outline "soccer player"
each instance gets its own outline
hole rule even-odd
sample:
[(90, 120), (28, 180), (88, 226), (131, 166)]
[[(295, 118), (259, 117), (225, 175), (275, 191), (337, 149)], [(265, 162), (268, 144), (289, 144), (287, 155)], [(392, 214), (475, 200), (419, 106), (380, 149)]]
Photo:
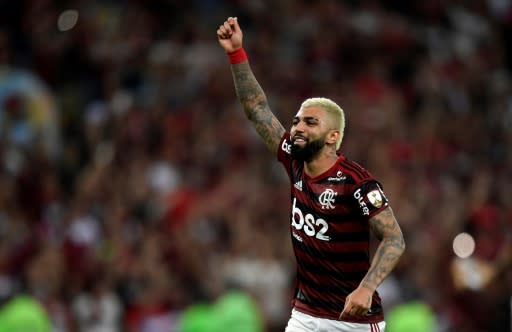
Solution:
[[(242, 45), (243, 33), (236, 18), (230, 17), (217, 29), (218, 41), (228, 55), (237, 95), (247, 117), (251, 121), (269, 149), (285, 167), (291, 182), (291, 238), (297, 263), (296, 288), (292, 312), (285, 332), (338, 331), (384, 331), (385, 324), (381, 301), (376, 289), (389, 274), (397, 263), (405, 248), (403, 235), (380, 185), (368, 171), (339, 152), (345, 125), (343, 110), (332, 100), (325, 98), (310, 98), (303, 102), (293, 120), (291, 130), (287, 132), (271, 110), (264, 92), (255, 78)], [(369, 252), (370, 229), (380, 241), (371, 263)]]

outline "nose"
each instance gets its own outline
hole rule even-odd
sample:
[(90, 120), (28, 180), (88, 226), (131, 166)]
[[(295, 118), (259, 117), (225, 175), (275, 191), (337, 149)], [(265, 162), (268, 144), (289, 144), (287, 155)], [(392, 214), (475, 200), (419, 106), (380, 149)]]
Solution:
[(292, 129), (292, 131), (297, 132), (302, 132), (300, 133), (304, 132), (304, 122), (300, 121), (294, 125)]

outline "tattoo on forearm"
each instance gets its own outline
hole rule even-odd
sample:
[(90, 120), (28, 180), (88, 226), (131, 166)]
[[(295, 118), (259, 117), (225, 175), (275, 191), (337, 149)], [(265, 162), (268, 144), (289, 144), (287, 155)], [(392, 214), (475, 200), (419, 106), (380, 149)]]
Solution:
[(276, 152), (281, 138), (285, 130), (279, 121), (272, 112), (268, 104), (267, 99), (263, 90), (256, 79), (248, 63), (247, 62), (230, 66), (232, 69), (233, 78), (237, 95), (243, 107), (245, 113), (248, 118), (254, 125), (257, 131), (264, 141), (267, 146), (272, 152)]
[(371, 266), (361, 284), (370, 289), (375, 290), (389, 274), (395, 266), (405, 249), (405, 244), (403, 236), (399, 226), (390, 207), (374, 217), (370, 219), (370, 226), (372, 231), (381, 242), (380, 243), (373, 258)]

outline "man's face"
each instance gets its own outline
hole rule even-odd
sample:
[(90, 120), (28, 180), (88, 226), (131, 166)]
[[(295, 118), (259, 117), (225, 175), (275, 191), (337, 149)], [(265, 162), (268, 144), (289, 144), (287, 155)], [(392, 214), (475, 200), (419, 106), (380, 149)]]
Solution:
[(290, 132), (291, 136), (291, 154), (294, 159), (309, 162), (318, 154), (325, 144), (329, 129), (329, 128), (326, 122), (326, 111), (318, 107), (310, 107), (308, 108), (300, 109), (293, 120)]

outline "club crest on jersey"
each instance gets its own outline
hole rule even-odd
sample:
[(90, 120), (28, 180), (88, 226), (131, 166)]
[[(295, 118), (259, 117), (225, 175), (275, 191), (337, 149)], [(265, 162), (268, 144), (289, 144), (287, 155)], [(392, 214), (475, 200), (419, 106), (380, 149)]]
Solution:
[(367, 194), (367, 197), (369, 201), (374, 207), (379, 208), (381, 207), (383, 203), (383, 199), (381, 195), (379, 190), (373, 190)]
[(329, 188), (320, 194), (319, 198), (319, 202), (322, 206), (322, 209), (334, 209), (335, 197), (337, 196), (337, 192)]

